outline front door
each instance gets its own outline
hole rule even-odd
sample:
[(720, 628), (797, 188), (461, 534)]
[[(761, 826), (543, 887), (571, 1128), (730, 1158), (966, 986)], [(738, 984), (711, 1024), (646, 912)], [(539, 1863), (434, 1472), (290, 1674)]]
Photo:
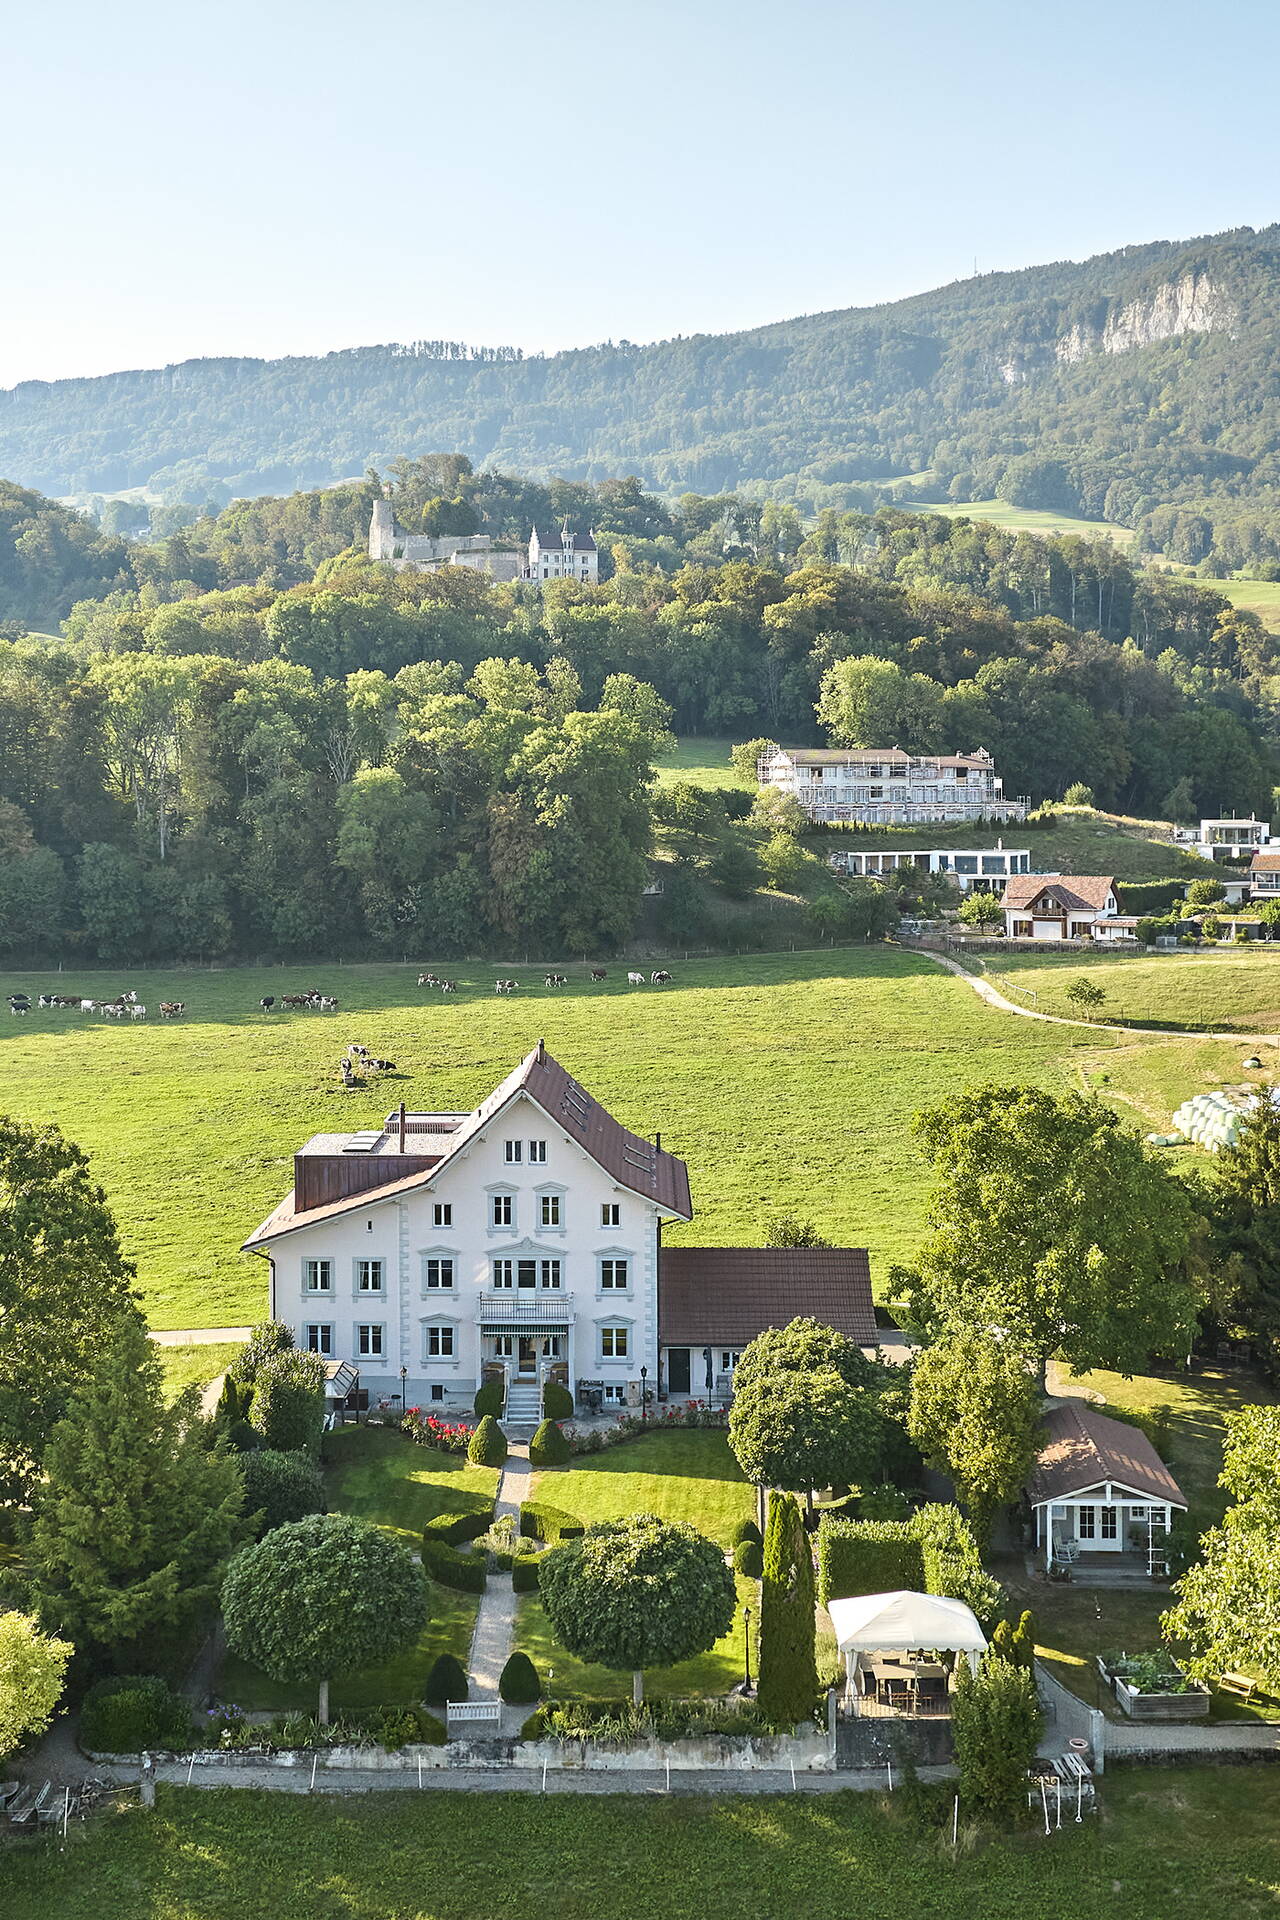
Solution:
[(667, 1380), (668, 1392), (673, 1395), (686, 1395), (690, 1392), (691, 1380), (690, 1350), (686, 1348), (669, 1348), (667, 1352)]
[(518, 1371), (520, 1376), (533, 1377), (537, 1372), (537, 1342), (531, 1337), (519, 1336)]

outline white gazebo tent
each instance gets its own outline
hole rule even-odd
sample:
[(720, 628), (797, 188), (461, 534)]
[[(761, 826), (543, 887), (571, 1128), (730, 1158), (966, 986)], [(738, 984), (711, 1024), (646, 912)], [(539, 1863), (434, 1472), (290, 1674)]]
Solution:
[(893, 1592), (832, 1599), (827, 1605), (840, 1651), (845, 1658), (848, 1687), (853, 1691), (859, 1654), (920, 1648), (965, 1654), (973, 1671), (988, 1643), (972, 1610), (958, 1599), (901, 1590)]

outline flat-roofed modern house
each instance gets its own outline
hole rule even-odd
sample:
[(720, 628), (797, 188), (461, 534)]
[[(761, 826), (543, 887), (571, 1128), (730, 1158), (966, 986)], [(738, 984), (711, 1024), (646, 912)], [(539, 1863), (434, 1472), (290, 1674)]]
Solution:
[(1136, 917), (1119, 914), (1114, 876), (1036, 875), (1011, 878), (1002, 895), (1006, 934), (1011, 938), (1045, 941), (1095, 940), (1122, 941), (1135, 939)]
[(994, 849), (967, 850), (851, 847), (838, 849), (828, 855), (828, 863), (834, 871), (850, 876), (884, 878), (900, 870), (913, 868), (942, 875), (955, 884), (962, 893), (977, 889), (999, 890), (1010, 877), (1031, 873), (1031, 850), (1006, 848), (1000, 840)]
[(1201, 819), (1197, 828), (1175, 829), (1175, 840), (1202, 859), (1214, 861), (1243, 860), (1271, 842), (1270, 822), (1260, 820), (1252, 815), (1246, 818), (1231, 816)]
[(1024, 1490), (1034, 1524), (1034, 1543), (1047, 1569), (1056, 1561), (1067, 1566), (1085, 1557), (1108, 1556), (1115, 1565), (1129, 1564), (1139, 1575), (1156, 1576), (1166, 1571), (1166, 1538), (1174, 1513), (1186, 1511), (1187, 1502), (1178, 1484), (1142, 1430), (1102, 1414), (1083, 1400), (1072, 1399), (1058, 1404), (1043, 1416), (1040, 1449)]
[[(294, 1154), (294, 1189), (244, 1244), (270, 1263), (270, 1314), (290, 1325), (299, 1346), (359, 1375), (350, 1404), (386, 1402), (468, 1410), (482, 1379), (502, 1382), (509, 1421), (534, 1423), (547, 1378), (569, 1386), (581, 1405), (638, 1405), (643, 1391), (703, 1399), (707, 1348), (714, 1375), (731, 1376), (741, 1346), (763, 1328), (812, 1311), (875, 1345), (867, 1255), (861, 1250), (662, 1249), (662, 1227), (694, 1217), (686, 1162), (616, 1121), (540, 1044), (472, 1112), (397, 1112), (367, 1131), (315, 1135)], [(669, 1272), (671, 1310), (663, 1330)]]
[(914, 756), (897, 747), (880, 749), (783, 748), (771, 742), (757, 761), (760, 786), (773, 787), (792, 795), (815, 822), (915, 825), (949, 822), (1023, 820), (1029, 807), (1026, 798), (1006, 799), (990, 753), (982, 748), (970, 754)]

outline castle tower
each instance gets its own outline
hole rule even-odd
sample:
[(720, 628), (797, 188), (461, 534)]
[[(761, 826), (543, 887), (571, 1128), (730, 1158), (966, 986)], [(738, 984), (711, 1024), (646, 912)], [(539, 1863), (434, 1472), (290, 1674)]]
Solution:
[(395, 542), (394, 512), (391, 501), (383, 497), (374, 499), (369, 534), (369, 558), (375, 561), (389, 560), (393, 557)]

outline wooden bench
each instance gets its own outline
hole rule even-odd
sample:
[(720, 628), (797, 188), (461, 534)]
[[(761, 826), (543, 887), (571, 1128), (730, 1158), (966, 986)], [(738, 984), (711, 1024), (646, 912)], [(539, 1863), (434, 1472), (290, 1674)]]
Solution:
[(1220, 1675), (1218, 1683), (1218, 1691), (1240, 1699), (1245, 1702), (1251, 1700), (1256, 1690), (1257, 1682), (1244, 1675), (1236, 1672), (1227, 1672)]
[(474, 1724), (478, 1723), (501, 1724), (501, 1702), (450, 1702), (447, 1706), (447, 1721), (450, 1728), (455, 1724)]
[(51, 1783), (47, 1782), (38, 1791), (21, 1794), (12, 1801), (8, 1809), (8, 1819), (13, 1826), (20, 1826), (37, 1822), (51, 1793)]

